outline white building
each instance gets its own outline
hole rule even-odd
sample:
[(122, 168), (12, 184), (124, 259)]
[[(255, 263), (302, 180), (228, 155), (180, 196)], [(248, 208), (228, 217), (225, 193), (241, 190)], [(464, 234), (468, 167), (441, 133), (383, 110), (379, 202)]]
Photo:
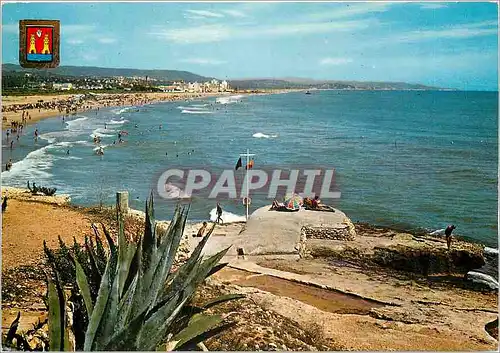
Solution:
[(73, 89), (73, 84), (71, 83), (61, 83), (63, 84), (54, 83), (53, 85), (53, 89), (58, 90), (69, 90)]

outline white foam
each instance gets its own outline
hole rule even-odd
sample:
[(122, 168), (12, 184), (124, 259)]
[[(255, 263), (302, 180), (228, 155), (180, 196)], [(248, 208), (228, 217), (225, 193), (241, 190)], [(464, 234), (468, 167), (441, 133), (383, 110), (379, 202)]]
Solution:
[(486, 247), (484, 248), (484, 252), (490, 254), (494, 255), (498, 255), (499, 254), (499, 250), (494, 248)]
[(90, 133), (90, 137), (111, 137), (115, 136), (114, 134), (110, 134), (102, 133), (102, 131), (107, 131), (104, 129), (98, 128), (94, 130), (93, 130), (91, 134)]
[(253, 133), (252, 137), (257, 138), (264, 138), (268, 139), (271, 138), (275, 138), (279, 136), (277, 134), (269, 135), (259, 132), (254, 134)]
[[(246, 222), (246, 217), (237, 215), (230, 212), (226, 211), (223, 210), (221, 218), (224, 224), (225, 223)], [(214, 208), (210, 211), (210, 220), (214, 223), (217, 219), (217, 210), (218, 209)]]
[(29, 180), (37, 182), (46, 182), (53, 176), (49, 171), (53, 164), (54, 156), (46, 152), (54, 147), (54, 145), (48, 145), (46, 146), (31, 152), (22, 160), (14, 163), (9, 171), (3, 171), (1, 174), (2, 182), (5, 182), (9, 184), (20, 185), (24, 186), (27, 181)]
[(195, 107), (205, 107), (211, 105), (207, 103), (205, 104), (193, 104), (190, 106)]
[(443, 229), (439, 229), (432, 232), (429, 234), (434, 236), (437, 235), (443, 235), (445, 231), (444, 227)]
[[(200, 111), (206, 110), (202, 107), (199, 107), (194, 105), (192, 106), (179, 106), (176, 108), (183, 110), (202, 110)], [(205, 106), (204, 104), (203, 106)]]
[(229, 104), (238, 103), (243, 97), (243, 95), (236, 95), (234, 96), (228, 96), (216, 98), (216, 103), (223, 104)]
[(106, 123), (109, 124), (114, 125), (123, 124), (127, 122), (129, 122), (129, 120), (123, 119), (123, 117), (120, 118), (124, 120), (115, 120), (113, 119)]
[(130, 107), (116, 108), (111, 110), (114, 114), (119, 115), (124, 113), (133, 108), (133, 107), (128, 106)]
[(214, 112), (209, 111), (189, 110), (182, 110), (181, 113), (190, 114), (211, 114)]
[(85, 121), (88, 120), (88, 117), (83, 116), (74, 120), (64, 122), (66, 123), (66, 128), (70, 130), (81, 130)]
[(471, 280), (474, 282), (483, 284), (488, 286), (492, 289), (497, 289), (499, 288), (499, 284), (497, 280), (491, 276), (490, 275), (479, 272), (473, 271), (469, 271), (467, 274), (467, 279)]
[(166, 196), (172, 199), (187, 199), (191, 197), (185, 193), (182, 189), (168, 182), (165, 186), (165, 192)]

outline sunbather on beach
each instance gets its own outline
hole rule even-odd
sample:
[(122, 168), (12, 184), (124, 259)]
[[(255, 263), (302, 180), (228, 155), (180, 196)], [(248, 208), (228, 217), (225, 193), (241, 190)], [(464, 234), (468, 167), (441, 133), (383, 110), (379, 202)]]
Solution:
[(203, 237), (207, 226), (207, 222), (203, 222), (203, 223), (202, 227), (198, 230), (198, 232), (196, 236), (199, 237)]
[(279, 202), (275, 199), (273, 202), (272, 207), (271, 205), (271, 210), (281, 210), (285, 209), (285, 205), (286, 204)]

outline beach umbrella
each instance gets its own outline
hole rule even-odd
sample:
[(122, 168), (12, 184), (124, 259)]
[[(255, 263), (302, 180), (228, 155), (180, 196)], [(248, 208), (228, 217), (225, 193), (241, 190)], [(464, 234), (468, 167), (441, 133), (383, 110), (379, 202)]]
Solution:
[(300, 208), (303, 204), (303, 199), (301, 196), (297, 195), (294, 195), (287, 199), (286, 199), (284, 203), (286, 208), (289, 210), (299, 210)]

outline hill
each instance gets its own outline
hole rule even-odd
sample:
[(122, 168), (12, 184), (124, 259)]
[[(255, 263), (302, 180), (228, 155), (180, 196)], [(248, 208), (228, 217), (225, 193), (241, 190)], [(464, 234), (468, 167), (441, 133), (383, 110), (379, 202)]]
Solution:
[(131, 77), (136, 76), (154, 78), (163, 81), (178, 81), (183, 80), (187, 82), (193, 82), (195, 81), (202, 82), (213, 79), (210, 77), (206, 77), (186, 71), (170, 70), (146, 70), (140, 69), (118, 68), (86, 67), (88, 66), (60, 66), (56, 68), (43, 70), (37, 69), (27, 69), (15, 64), (2, 64), (2, 75), (10, 73), (36, 73), (45, 76), (55, 75), (59, 76), (86, 77), (111, 77), (118, 76)]
[(293, 89), (310, 89), (314, 88), (321, 89), (353, 89), (376, 90), (439, 90), (444, 88), (401, 82), (377, 82), (367, 81), (363, 82), (359, 81), (321, 80), (316, 80), (304, 78), (256, 78), (254, 79), (239, 79), (229, 80), (230, 85), (239, 89), (257, 89), (261, 88), (274, 89), (286, 88)]
[[(206, 77), (186, 71), (172, 70), (153, 70), (122, 68), (110, 68), (79, 66), (61, 66), (57, 68), (41, 70), (37, 69), (27, 69), (15, 64), (2, 64), (2, 73), (3, 77), (8, 76), (19, 75), (25, 73), (35, 73), (40, 76), (45, 77), (53, 76), (68, 77), (114, 77), (118, 76), (129, 77), (137, 76), (153, 78), (165, 82), (179, 81), (192, 82), (204, 82), (213, 79), (213, 77)], [(349, 89), (378, 90), (409, 90), (414, 89), (423, 90), (437, 90), (442, 88), (402, 82), (372, 82), (329, 80), (317, 80), (306, 78), (288, 77), (286, 78), (253, 78), (233, 79), (229, 80), (230, 86), (241, 90), (256, 89)]]

